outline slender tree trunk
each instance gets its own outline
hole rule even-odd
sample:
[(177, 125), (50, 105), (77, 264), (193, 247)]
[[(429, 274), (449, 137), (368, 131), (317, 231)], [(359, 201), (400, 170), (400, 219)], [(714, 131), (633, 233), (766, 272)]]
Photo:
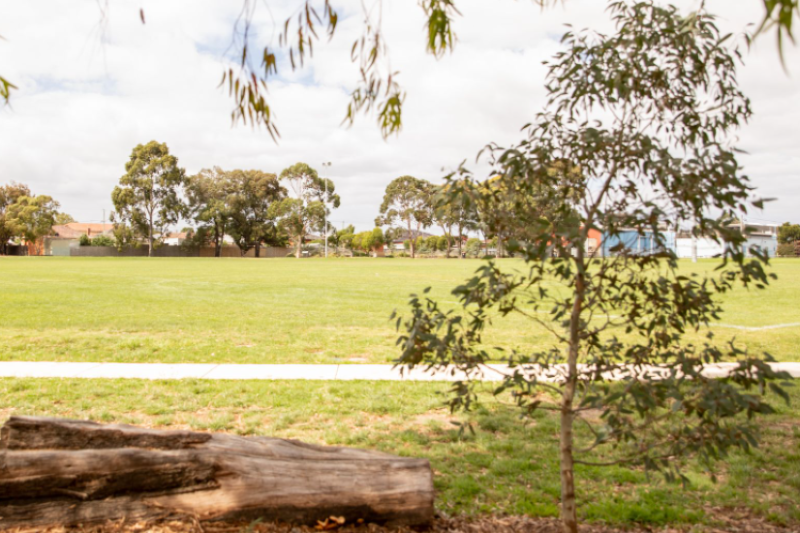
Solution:
[(413, 237), (411, 227), (411, 222), (410, 217), (407, 222), (408, 233), (409, 239), (410, 244), (411, 258), (415, 258), (415, 240)]
[(459, 225), (458, 228), (458, 258), (463, 260), (464, 256), (462, 251), (463, 239), (463, 230), (461, 225)]
[(153, 247), (153, 228), (152, 217), (151, 217), (149, 226), (148, 245), (148, 257), (152, 257)]
[(297, 259), (301, 258), (302, 246), (302, 244), (304, 237), (303, 233), (298, 236), (297, 242), (295, 246), (295, 255)]
[(575, 493), (573, 444), (573, 430), (574, 414), (573, 407), (578, 377), (578, 370), (577, 365), (580, 343), (580, 329), (581, 314), (585, 296), (584, 261), (584, 251), (579, 248), (576, 259), (577, 273), (575, 287), (575, 299), (571, 313), (569, 326), (568, 373), (563, 393), (561, 411), (560, 456), (561, 498), (561, 516), (564, 533), (577, 533), (578, 528)]
[(260, 257), (260, 250), (261, 244), (259, 240), (256, 240), (255, 247), (255, 257), (258, 258)]

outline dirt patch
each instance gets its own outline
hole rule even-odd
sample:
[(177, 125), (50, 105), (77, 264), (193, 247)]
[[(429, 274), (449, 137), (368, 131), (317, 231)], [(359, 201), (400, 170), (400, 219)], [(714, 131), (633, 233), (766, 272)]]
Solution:
[[(144, 532), (157, 533), (315, 533), (320, 530), (307, 526), (295, 526), (277, 523), (215, 522), (200, 522), (192, 517), (184, 519), (145, 523), (112, 523), (100, 526), (82, 526), (71, 528), (60, 527), (46, 528), (23, 528), (12, 530), (16, 533), (140, 533)], [(427, 528), (389, 527), (373, 524), (360, 524), (346, 525), (334, 530), (340, 533), (416, 533), (426, 531), (430, 533), (559, 533), (563, 531), (558, 519), (543, 518), (487, 516), (478, 518), (438, 518)], [(580, 526), (581, 533), (700, 533), (783, 533), (800, 531), (800, 524), (789, 526), (778, 526), (760, 519), (747, 518), (713, 526), (686, 525), (662, 527), (639, 527), (633, 526), (622, 529), (599, 524), (585, 525)]]

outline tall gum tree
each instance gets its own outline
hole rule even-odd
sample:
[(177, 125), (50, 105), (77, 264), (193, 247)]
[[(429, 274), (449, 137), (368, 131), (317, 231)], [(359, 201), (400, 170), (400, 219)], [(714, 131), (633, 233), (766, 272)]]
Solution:
[[(487, 147), (498, 189), (519, 191), (503, 198), (510, 217), (528, 217), (530, 197), (549, 207), (538, 219), (527, 220), (526, 241), (508, 240), (507, 247), (525, 261), (525, 267), (514, 273), (489, 260), (472, 277), (452, 292), (463, 306), (457, 313), (425, 296), (411, 296), (411, 316), (396, 323), (404, 331), (398, 341), (402, 351), (398, 364), (443, 370), (453, 366), (466, 374), (467, 380), (454, 384), (451, 408), (472, 408), (478, 400), (473, 381), (488, 363), (501, 358), (510, 366), (495, 394), (509, 392), (524, 416), (545, 408), (560, 419), (561, 516), (565, 533), (576, 533), (578, 525), (575, 488), (575, 465), (631, 464), (662, 472), (668, 480), (682, 479), (681, 466), (692, 455), (708, 466), (734, 448), (748, 449), (757, 443), (756, 415), (774, 412), (764, 395), (771, 391), (789, 400), (779, 381), (790, 376), (772, 369), (769, 354), (752, 354), (732, 343), (726, 346), (715, 342), (709, 326), (722, 312), (719, 296), (739, 286), (759, 288), (768, 284), (766, 252), (750, 247), (736, 220), (749, 209), (751, 188), (736, 159), (736, 130), (750, 118), (750, 104), (736, 83), (737, 52), (715, 26), (713, 17), (701, 11), (683, 17), (676, 8), (648, 2), (613, 2), (610, 8), (618, 30), (612, 35), (567, 32), (563, 39), (566, 49), (556, 55), (547, 75), (548, 105), (526, 129), (527, 137), (511, 148)], [(668, 238), (677, 225), (717, 240), (725, 249), (717, 269), (700, 274), (682, 271)], [(481, 340), (493, 322), (514, 313), (551, 333), (551, 342), (528, 350), (488, 348)], [(589, 233), (602, 228), (609, 254), (600, 257), (589, 254)], [(708, 378), (705, 366), (722, 361), (738, 362), (724, 379)], [(646, 253), (626, 237), (631, 230), (654, 243)], [(703, 336), (698, 344), (684, 338), (688, 331)], [(483, 187), (474, 187), (475, 195), (493, 195)], [(603, 447), (612, 449), (602, 458), (594, 453)], [(588, 430), (576, 434), (576, 423)], [(545, 392), (554, 403), (541, 401)], [(599, 417), (583, 416), (589, 409)]]
[(210, 237), (215, 249), (215, 257), (220, 257), (223, 239), (229, 228), (231, 216), (228, 200), (230, 192), (230, 183), (225, 173), (220, 168), (216, 167), (212, 169), (203, 169), (198, 174), (188, 177), (186, 185), (187, 207), (195, 222), (199, 224), (199, 231)]
[(148, 246), (148, 256), (152, 256), (156, 235), (163, 236), (171, 225), (175, 224), (185, 212), (185, 205), (180, 197), (185, 181), (185, 171), (178, 166), (178, 158), (170, 154), (166, 144), (152, 141), (146, 144), (137, 145), (133, 150), (128, 161), (125, 165), (126, 174), (120, 178), (120, 185), (113, 189), (112, 198), (118, 221), (132, 225), (133, 229), (146, 239)]
[(296, 257), (300, 258), (302, 254), (302, 247), (307, 234), (314, 230), (327, 232), (331, 224), (326, 224), (330, 214), (329, 204), (336, 208), (340, 206), (340, 197), (335, 192), (335, 187), (332, 180), (320, 177), (315, 169), (305, 163), (299, 162), (283, 170), (280, 175), (280, 180), (287, 184), (290, 196), (275, 206), (275, 213), (281, 217), (280, 224), (282, 229), (286, 232), (293, 243)]
[(231, 233), (243, 256), (251, 248), (255, 248), (255, 255), (259, 258), (262, 244), (270, 240), (276, 232), (277, 224), (277, 207), (286, 197), (287, 191), (280, 183), (276, 175), (258, 170), (235, 170), (227, 173), (229, 186), (228, 206), (231, 218)]
[[(415, 258), (416, 248), (416, 238), (421, 230), (428, 227), (433, 223), (434, 213), (434, 187), (430, 182), (410, 176), (400, 176), (387, 185), (380, 209), (380, 216), (375, 219), (376, 226), (392, 226), (399, 223), (405, 225), (410, 246), (411, 257)], [(412, 224), (416, 230), (417, 236), (412, 232)]]

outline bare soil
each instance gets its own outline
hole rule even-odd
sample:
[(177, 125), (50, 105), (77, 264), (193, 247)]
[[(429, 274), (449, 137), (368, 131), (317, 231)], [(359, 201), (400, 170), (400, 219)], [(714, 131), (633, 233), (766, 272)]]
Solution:
[[(242, 522), (202, 522), (190, 517), (144, 523), (127, 523), (123, 521), (92, 526), (54, 527), (44, 529), (16, 528), (10, 533), (211, 533), (317, 533), (321, 531), (333, 531), (340, 533), (562, 533), (561, 524), (557, 519), (508, 516), (487, 516), (478, 518), (439, 518), (428, 528), (393, 527), (374, 524), (346, 524), (341, 526), (334, 520), (315, 526), (296, 526), (278, 523)], [(598, 524), (584, 525), (579, 529), (583, 533), (783, 533), (800, 532), (800, 524), (784, 526), (771, 523), (759, 518), (741, 518), (712, 525), (684, 525), (660, 527), (634, 526), (620, 528)]]

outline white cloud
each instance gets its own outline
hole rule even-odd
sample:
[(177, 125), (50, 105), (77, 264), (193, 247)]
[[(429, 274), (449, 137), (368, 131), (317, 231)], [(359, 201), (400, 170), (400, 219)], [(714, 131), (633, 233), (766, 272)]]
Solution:
[[(230, 124), (231, 101), (218, 85), (226, 61), (223, 55), (231, 39), (231, 30), (242, 3), (217, 0), (129, 0), (109, 1), (106, 19), (102, 20), (96, 3), (43, 1), (0, 4), (1, 73), (19, 85), (10, 109), (0, 110), (0, 182), (20, 181), (60, 201), (65, 211), (82, 220), (100, 220), (103, 209), (111, 210), (110, 194), (134, 145), (154, 139), (167, 143), (189, 172), (216, 165), (225, 168), (255, 168), (276, 172), (300, 160), (317, 166), (324, 161), (334, 162), (330, 171), (344, 202), (333, 218), (367, 229), (376, 215), (386, 183), (403, 173), (436, 180), (491, 141), (509, 143), (519, 139), (519, 128), (543, 106), (544, 67), (540, 64), (557, 50), (564, 23), (607, 31), (611, 28), (603, 1), (572, 0), (543, 11), (532, 2), (460, 0), (456, 51), (437, 61), (425, 52), (424, 16), (416, 3), (384, 0), (383, 23), (393, 64), (407, 93), (403, 133), (386, 141), (381, 138), (373, 117), (361, 117), (351, 129), (340, 126), (358, 71), (349, 61), (350, 44), (361, 33), (360, 1), (344, 0), (338, 33), (332, 42), (318, 45), (309, 67), (296, 73), (281, 63), (280, 78), (269, 90), (282, 137), (276, 146), (266, 132)], [(761, 195), (779, 197), (762, 216), (778, 221), (798, 219), (795, 206), (800, 200), (800, 93), (798, 49), (788, 48), (785, 58), (792, 74), (782, 71), (773, 40), (766, 36), (747, 55), (739, 79), (753, 102), (755, 117), (741, 132), (742, 147), (751, 153), (741, 159)], [(257, 3), (254, 44), (276, 43), (276, 27), (298, 4), (284, 0)], [(761, 14), (758, 0), (735, 2), (716, 0), (708, 2), (710, 11), (724, 14), (719, 24), (738, 34)], [(697, 6), (698, 0), (683, 0), (681, 7)], [(147, 24), (139, 22), (139, 8), (144, 7)]]

